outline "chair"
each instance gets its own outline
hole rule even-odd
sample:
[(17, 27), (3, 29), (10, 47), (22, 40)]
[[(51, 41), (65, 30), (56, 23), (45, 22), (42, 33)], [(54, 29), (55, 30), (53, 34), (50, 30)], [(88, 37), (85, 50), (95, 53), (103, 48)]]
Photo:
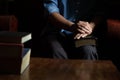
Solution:
[(107, 35), (107, 51), (108, 49), (107, 54), (109, 58), (110, 59), (111, 59), (115, 65), (116, 65), (120, 72), (120, 55), (119, 57), (120, 49), (120, 20), (118, 19), (108, 19), (107, 22), (107, 26), (108, 30)]
[(17, 18), (13, 15), (0, 15), (0, 31), (17, 31), (18, 26), (18, 22)]

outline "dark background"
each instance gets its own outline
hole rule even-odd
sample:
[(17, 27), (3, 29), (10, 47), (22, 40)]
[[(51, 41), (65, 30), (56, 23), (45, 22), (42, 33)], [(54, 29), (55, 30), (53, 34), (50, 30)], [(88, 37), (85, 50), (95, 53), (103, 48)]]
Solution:
[[(37, 29), (39, 31), (37, 26), (39, 26), (39, 28), (41, 28), (40, 26), (43, 25), (44, 22), (43, 17), (43, 3), (42, 5), (43, 0), (0, 0), (0, 15), (4, 15), (8, 14), (15, 15), (17, 18), (19, 23), (18, 27), (19, 25), (18, 30), (21, 31), (27, 31), (31, 32), (36, 31), (37, 33)], [(106, 4), (102, 4), (100, 6), (103, 7), (105, 6), (105, 8), (107, 7), (106, 12), (107, 12), (106, 16), (109, 18), (111, 18), (120, 19), (120, 8), (119, 10), (120, 6), (120, 0), (105, 0), (107, 4), (107, 5), (106, 7)], [(102, 3), (102, 0), (101, 0), (101, 4)]]

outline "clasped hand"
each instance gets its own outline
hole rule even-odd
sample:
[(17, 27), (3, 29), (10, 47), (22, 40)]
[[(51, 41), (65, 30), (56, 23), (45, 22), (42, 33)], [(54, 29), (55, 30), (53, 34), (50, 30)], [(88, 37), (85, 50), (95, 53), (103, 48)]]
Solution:
[(78, 39), (86, 37), (86, 36), (91, 34), (93, 29), (92, 25), (88, 22), (84, 21), (81, 21), (77, 22), (74, 26), (75, 30), (74, 35), (75, 33), (74, 38), (74, 39)]

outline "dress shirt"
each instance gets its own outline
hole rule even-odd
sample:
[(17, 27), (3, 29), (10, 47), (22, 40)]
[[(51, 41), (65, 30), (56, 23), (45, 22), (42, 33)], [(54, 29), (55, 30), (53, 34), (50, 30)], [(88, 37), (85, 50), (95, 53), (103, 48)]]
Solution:
[[(47, 13), (50, 14), (54, 12), (57, 12), (64, 16), (65, 18), (71, 21), (75, 22), (79, 20), (83, 20), (90, 21), (93, 16), (95, 12), (94, 13), (95, 10), (96, 0), (44, 0), (44, 5), (45, 9), (49, 12)], [(62, 31), (64, 31), (63, 29)]]

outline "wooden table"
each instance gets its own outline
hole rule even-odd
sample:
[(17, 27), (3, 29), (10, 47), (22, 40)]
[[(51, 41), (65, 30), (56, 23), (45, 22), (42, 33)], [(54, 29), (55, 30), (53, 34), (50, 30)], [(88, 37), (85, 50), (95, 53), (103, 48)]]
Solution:
[(30, 64), (27, 69), (26, 69), (22, 75), (8, 74), (1, 74), (0, 76), (0, 80), (120, 80), (120, 74), (116, 67), (115, 67), (111, 61), (104, 61), (106, 60), (100, 61), (101, 60), (96, 61), (80, 60), (62, 60), (56, 59), (40, 58), (31, 58), (30, 63)]

